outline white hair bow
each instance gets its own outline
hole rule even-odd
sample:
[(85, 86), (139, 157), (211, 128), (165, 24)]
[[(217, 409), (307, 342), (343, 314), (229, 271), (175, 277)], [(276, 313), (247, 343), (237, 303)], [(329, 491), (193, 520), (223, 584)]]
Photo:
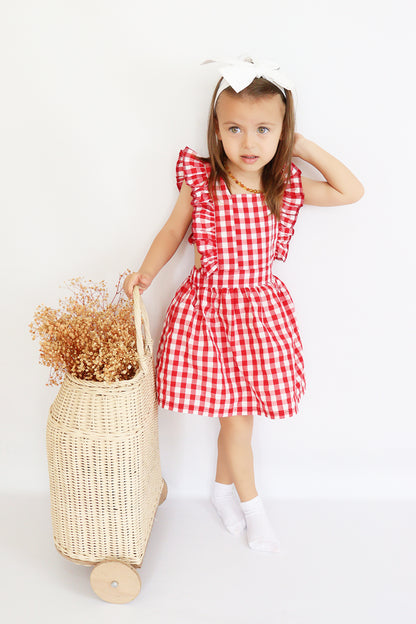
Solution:
[(293, 90), (293, 85), (289, 79), (284, 75), (277, 63), (269, 60), (254, 60), (249, 57), (240, 57), (238, 58), (226, 58), (205, 60), (202, 64), (215, 63), (219, 72), (223, 79), (217, 93), (216, 99), (223, 90), (230, 86), (238, 93), (251, 84), (255, 78), (264, 78), (279, 88), (286, 98), (285, 89)]

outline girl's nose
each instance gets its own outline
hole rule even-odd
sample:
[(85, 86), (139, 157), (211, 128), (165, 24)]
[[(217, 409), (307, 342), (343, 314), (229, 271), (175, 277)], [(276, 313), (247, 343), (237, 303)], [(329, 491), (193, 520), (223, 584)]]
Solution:
[(246, 132), (245, 137), (244, 144), (244, 148), (248, 150), (248, 149), (252, 148), (255, 144), (255, 137), (254, 133), (250, 132)]

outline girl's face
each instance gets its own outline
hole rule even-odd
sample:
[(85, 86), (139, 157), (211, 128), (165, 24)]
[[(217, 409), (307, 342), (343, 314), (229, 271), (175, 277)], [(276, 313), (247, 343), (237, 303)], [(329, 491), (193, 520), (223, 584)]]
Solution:
[(216, 108), (217, 118), (217, 137), (222, 143), (229, 162), (230, 169), (237, 178), (241, 173), (245, 178), (255, 179), (259, 177), (263, 168), (275, 155), (281, 135), (285, 110), (285, 106), (279, 94), (265, 96), (261, 98), (239, 97), (224, 92), (219, 96)]

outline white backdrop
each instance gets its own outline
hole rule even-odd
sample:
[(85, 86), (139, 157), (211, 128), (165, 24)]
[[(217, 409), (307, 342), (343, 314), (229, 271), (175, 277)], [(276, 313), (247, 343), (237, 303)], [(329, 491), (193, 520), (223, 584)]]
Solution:
[[(333, 208), (303, 207), (286, 263), (274, 267), (293, 295), (305, 350), (307, 389), (298, 417), (287, 421), (255, 420), (254, 447), (259, 491), (265, 496), (370, 497), (415, 495), (415, 428), (412, 366), (414, 361), (414, 150), (409, 138), (415, 130), (410, 3), (316, 0), (295, 2), (231, 0), (156, 2), (93, 0), (16, 0), (2, 3), (0, 19), (1, 106), (0, 191), (2, 218), (1, 273), (2, 357), (2, 418), (0, 488), (7, 490), (47, 491), (48, 487), (44, 437), (48, 410), (57, 390), (45, 387), (49, 372), (38, 365), (38, 345), (30, 340), (28, 325), (39, 302), (57, 306), (63, 282), (77, 275), (114, 284), (122, 270), (138, 268), (153, 238), (168, 217), (177, 196), (174, 168), (178, 152), (186, 144), (205, 154), (205, 125), (211, 93), (217, 78), (213, 70), (198, 64), (211, 56), (248, 54), (278, 59), (297, 86), (297, 129), (348, 164), (365, 186), (366, 196), (355, 205)], [(160, 440), (163, 473), (174, 496), (207, 496), (214, 476), (218, 421), (160, 411)], [(166, 307), (194, 261), (191, 246), (185, 242), (145, 295), (156, 349)], [(298, 161), (306, 175), (316, 175), (311, 168)]]

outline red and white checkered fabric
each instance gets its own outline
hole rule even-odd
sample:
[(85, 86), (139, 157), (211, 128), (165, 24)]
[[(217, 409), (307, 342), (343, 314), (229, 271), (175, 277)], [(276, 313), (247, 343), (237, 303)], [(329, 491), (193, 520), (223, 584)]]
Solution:
[(201, 255), (201, 269), (194, 268), (177, 291), (168, 309), (157, 354), (157, 389), (159, 406), (175, 412), (221, 417), (236, 415), (263, 415), (272, 419), (295, 415), (305, 387), (301, 341), (296, 323), (293, 302), (283, 282), (271, 273), (274, 259), (285, 260), (296, 219), (304, 198), (299, 168), (292, 164), (291, 177), (283, 198), (280, 221), (270, 214), (261, 194), (231, 194), (222, 180), (215, 201), (210, 196), (207, 184), (209, 164), (200, 161), (190, 148), (180, 151), (177, 167), (178, 189), (184, 181), (192, 188), (193, 222), (190, 242), (196, 244)]

